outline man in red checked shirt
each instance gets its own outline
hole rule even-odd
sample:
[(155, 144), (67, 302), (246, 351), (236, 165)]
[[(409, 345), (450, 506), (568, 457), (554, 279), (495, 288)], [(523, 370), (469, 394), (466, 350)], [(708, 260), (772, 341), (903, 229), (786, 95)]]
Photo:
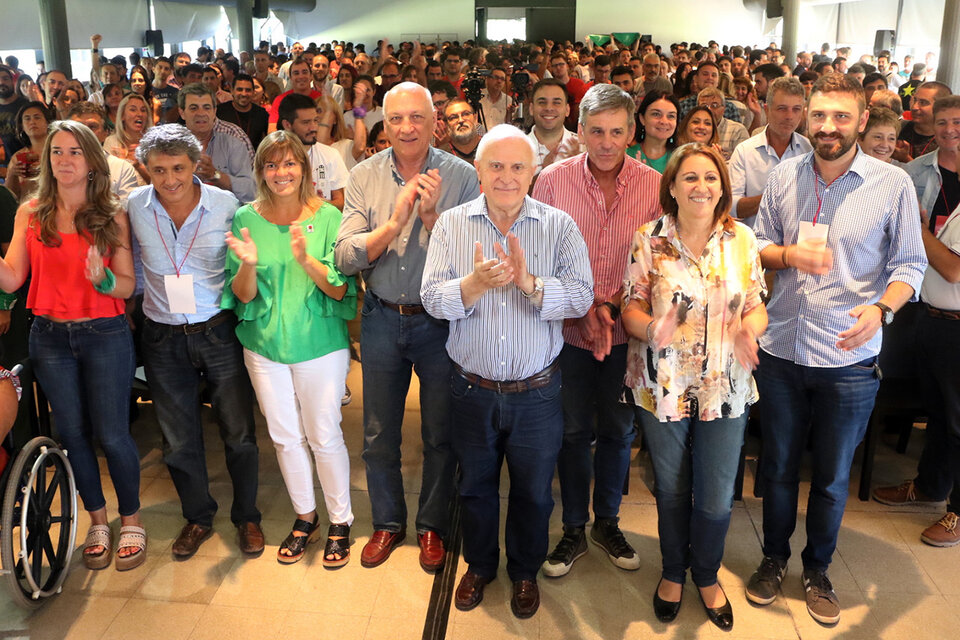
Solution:
[[(548, 578), (568, 574), (574, 561), (587, 552), (585, 525), (589, 519), (591, 472), (595, 470), (593, 499), (594, 523), (590, 535), (618, 568), (635, 571), (641, 565), (637, 554), (624, 537), (617, 523), (621, 498), (630, 458), (630, 447), (635, 435), (633, 408), (619, 402), (626, 367), (627, 338), (619, 317), (622, 282), (631, 244), (636, 229), (659, 215), (659, 173), (625, 154), (633, 135), (635, 104), (631, 96), (613, 84), (599, 84), (590, 88), (580, 101), (578, 134), (586, 152), (545, 167), (536, 183), (531, 197), (569, 213), (586, 239), (594, 281), (594, 305), (583, 318), (567, 324), (563, 331), (565, 342), (559, 358), (564, 386), (564, 436), (558, 464), (563, 512), (563, 537), (541, 567)], [(590, 454), (595, 422), (597, 442), (594, 458)]]

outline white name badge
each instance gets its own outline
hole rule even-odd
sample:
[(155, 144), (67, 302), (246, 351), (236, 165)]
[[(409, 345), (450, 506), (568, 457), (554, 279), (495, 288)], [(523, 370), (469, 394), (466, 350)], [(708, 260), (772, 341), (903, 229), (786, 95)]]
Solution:
[(164, 284), (169, 306), (169, 312), (175, 314), (192, 314), (196, 313), (196, 302), (194, 293), (193, 280), (192, 274), (183, 274), (179, 276), (175, 275), (164, 275)]
[(812, 222), (800, 221), (799, 224), (798, 243), (807, 240), (822, 240), (826, 241), (829, 228), (829, 225), (823, 224), (813, 224)]

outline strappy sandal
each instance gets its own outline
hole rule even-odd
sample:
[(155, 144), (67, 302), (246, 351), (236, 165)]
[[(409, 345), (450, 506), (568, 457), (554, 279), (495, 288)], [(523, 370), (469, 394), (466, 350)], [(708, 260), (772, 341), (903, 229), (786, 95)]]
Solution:
[[(292, 564), (297, 562), (302, 559), (304, 553), (307, 545), (315, 539), (319, 528), (319, 516), (315, 515), (313, 522), (311, 522), (298, 518), (294, 522), (291, 533), (286, 537), (278, 550), (277, 561), (283, 564)], [(293, 532), (300, 532), (306, 534), (302, 536), (295, 536)]]
[(147, 537), (144, 528), (140, 526), (129, 525), (120, 527), (120, 535), (118, 541), (118, 550), (125, 548), (137, 548), (137, 551), (127, 556), (120, 556), (118, 552), (116, 559), (116, 571), (125, 571), (133, 569), (143, 564), (146, 558), (147, 544)]
[(333, 569), (341, 567), (345, 565), (349, 562), (350, 550), (350, 526), (347, 524), (331, 524), (328, 529), (328, 533), (322, 562), (324, 567)]
[[(112, 545), (112, 534), (109, 525), (91, 525), (88, 531), (84, 542), (83, 551), (83, 560), (85, 565), (88, 569), (97, 570), (107, 567), (111, 563)], [(97, 546), (104, 547), (101, 552), (94, 554), (87, 553), (86, 550)]]

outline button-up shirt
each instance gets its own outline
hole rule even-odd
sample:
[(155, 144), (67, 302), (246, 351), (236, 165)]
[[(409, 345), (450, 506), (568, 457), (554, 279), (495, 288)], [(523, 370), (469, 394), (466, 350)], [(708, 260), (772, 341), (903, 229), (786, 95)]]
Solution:
[(527, 271), (543, 279), (542, 306), (538, 309), (512, 284), (487, 291), (471, 308), (464, 308), (461, 292), (461, 280), (474, 271), (474, 242), (481, 242), (485, 257), (495, 256), (494, 242), (507, 247), (507, 239), (489, 218), (485, 196), (445, 212), (435, 225), (428, 252), (421, 293), (424, 306), (433, 317), (451, 320), (447, 349), (451, 359), (467, 371), (488, 379), (501, 381), (525, 379), (549, 366), (559, 354), (563, 344), (562, 327), (564, 319), (582, 317), (592, 304), (592, 279), (587, 248), (573, 220), (564, 212), (526, 197), (519, 214), (509, 230), (518, 238), (525, 255)]
[[(392, 149), (387, 149), (358, 164), (350, 173), (345, 191), (344, 214), (335, 248), (335, 257), (338, 268), (347, 276), (362, 272), (365, 283), (376, 296), (389, 302), (403, 304), (420, 304), (420, 287), (430, 234), (425, 228), (418, 215), (420, 204), (418, 199), (406, 225), (377, 259), (369, 261), (366, 245), (370, 232), (388, 222), (393, 213), (396, 200), (405, 183), (397, 170)], [(431, 169), (438, 168), (442, 181), (436, 212), (441, 213), (453, 207), (476, 198), (481, 193), (475, 169), (464, 161), (450, 154), (431, 147), (420, 173), (425, 173)]]
[[(695, 93), (679, 101), (680, 111), (679, 109), (678, 119), (681, 120), (692, 110), (698, 106), (698, 95)], [(739, 110), (732, 100), (726, 100), (724, 108), (724, 117), (739, 123), (741, 122), (741, 115)]]
[[(201, 183), (195, 176), (194, 184), (200, 184), (201, 196), (197, 205), (178, 229), (156, 196), (155, 188), (151, 185), (136, 189), (129, 197), (128, 210), (133, 240), (133, 250), (138, 289), (144, 292), (143, 310), (146, 316), (156, 322), (169, 325), (203, 322), (220, 312), (221, 296), (224, 284), (226, 251), (225, 234), (230, 229), (234, 215), (240, 204), (232, 193)], [(179, 266), (179, 273), (192, 275), (196, 314), (170, 314), (164, 281), (164, 276), (178, 274), (174, 262)]]
[[(942, 188), (942, 175), (940, 171), (938, 159), (938, 149), (914, 159), (904, 167), (915, 187), (920, 209), (926, 210), (931, 216)], [(951, 214), (948, 210), (947, 215)]]
[(722, 118), (717, 125), (718, 142), (726, 158), (729, 159), (734, 149), (740, 144), (745, 141), (750, 137), (746, 127), (737, 122)]
[[(940, 309), (954, 311), (960, 311), (960, 283), (950, 283), (930, 264), (925, 273), (921, 291), (921, 298), (923, 302)], [(958, 207), (948, 218), (936, 237), (953, 253), (960, 256), (960, 207)]]
[[(622, 286), (624, 268), (627, 263), (634, 234), (641, 225), (660, 216), (659, 194), (661, 176), (657, 171), (628, 156), (617, 177), (616, 194), (612, 207), (608, 210), (602, 190), (588, 167), (587, 154), (581, 154), (546, 167), (536, 182), (533, 192), (534, 199), (566, 211), (576, 223), (588, 247), (594, 283), (594, 299), (598, 302), (609, 300)], [(572, 325), (564, 329), (564, 339), (574, 346), (584, 349), (593, 348), (582, 337), (578, 328)], [(613, 328), (613, 345), (624, 344), (628, 339), (620, 321)]]
[[(749, 197), (762, 195), (771, 171), (782, 161), (808, 153), (813, 149), (807, 139), (796, 132), (792, 134), (791, 140), (782, 157), (778, 156), (774, 148), (770, 145), (765, 128), (735, 147), (728, 164), (730, 177), (732, 198), (730, 214), (737, 218), (737, 207), (741, 197)], [(740, 220), (752, 228), (755, 224), (756, 216), (752, 216)]]
[(253, 168), (245, 145), (238, 139), (229, 135), (214, 132), (206, 146), (205, 153), (209, 155), (216, 170), (229, 176), (231, 183), (231, 191), (243, 204), (252, 201), (255, 196), (255, 182), (253, 174)]
[[(577, 134), (565, 128), (564, 127), (562, 138), (558, 145), (557, 149), (565, 148), (576, 154), (581, 152), (581, 146)], [(550, 153), (550, 151), (536, 136), (535, 127), (527, 134), (531, 141), (536, 145), (537, 151), (537, 166), (535, 174), (539, 174), (544, 167), (543, 162)], [(559, 159), (555, 158), (554, 162)]]
[(919, 292), (927, 262), (921, 236), (920, 220), (915, 192), (908, 176), (902, 170), (868, 156), (858, 149), (850, 168), (828, 186), (815, 170), (813, 153), (782, 162), (772, 172), (760, 203), (756, 231), (760, 251), (770, 245), (789, 245), (798, 242), (799, 221), (812, 222), (818, 210), (818, 196), (822, 202), (817, 223), (829, 225), (827, 245), (833, 251), (833, 265), (829, 272), (819, 276), (804, 273), (795, 268), (778, 269), (769, 308), (769, 327), (760, 340), (760, 347), (774, 356), (810, 367), (838, 367), (850, 365), (877, 355), (881, 345), (881, 331), (857, 349), (842, 351), (836, 347), (837, 334), (853, 326), (857, 320), (848, 314), (855, 306), (872, 304), (880, 298), (889, 284), (895, 281), (903, 282)]

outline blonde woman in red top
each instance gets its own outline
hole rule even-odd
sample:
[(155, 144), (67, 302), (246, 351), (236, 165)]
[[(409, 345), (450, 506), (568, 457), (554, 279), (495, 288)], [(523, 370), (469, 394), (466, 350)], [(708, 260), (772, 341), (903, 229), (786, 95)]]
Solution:
[(36, 194), (18, 208), (11, 244), (4, 260), (0, 260), (0, 289), (14, 292), (30, 277), (27, 305), (36, 316), (30, 332), (29, 353), (38, 381), (46, 390), (61, 439), (69, 453), (79, 493), (92, 522), (84, 546), (83, 560), (89, 568), (100, 569), (111, 563), (112, 538), (94, 445), (96, 439), (104, 450), (118, 502), (121, 523), (116, 563), (117, 570), (133, 569), (146, 559), (146, 537), (139, 516), (139, 455), (128, 426), (130, 392), (135, 363), (131, 334), (124, 315), (124, 300), (133, 293), (135, 282), (127, 218), (110, 189), (110, 173), (100, 143), (88, 127), (70, 120), (53, 122), (40, 159), (40, 174)]

